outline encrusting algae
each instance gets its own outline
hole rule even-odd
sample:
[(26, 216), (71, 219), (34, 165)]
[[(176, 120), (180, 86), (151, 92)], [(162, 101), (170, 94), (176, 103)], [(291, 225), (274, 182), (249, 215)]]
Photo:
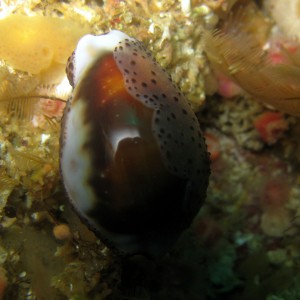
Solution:
[[(289, 14), (296, 16), (296, 11), (287, 12), (298, 1), (289, 1), (286, 10), (280, 8), (280, 0), (253, 1), (249, 0), (113, 1), (64, 1), (0, 1), (0, 205), (0, 299), (106, 299), (110, 300), (133, 299), (173, 299), (196, 300), (219, 299), (295, 300), (299, 293), (299, 247), (300, 184), (299, 99), (298, 76), (299, 62), (297, 29), (291, 30)], [(185, 94), (205, 129), (205, 134), (212, 161), (212, 171), (207, 201), (191, 228), (168, 255), (155, 262), (144, 261), (140, 258), (130, 261), (121, 261), (79, 219), (70, 206), (63, 190), (59, 168), (59, 139), (62, 113), (65, 103), (71, 92), (65, 73), (67, 59), (76, 46), (78, 39), (87, 33), (102, 34), (113, 29), (120, 30), (144, 43), (163, 67), (167, 69), (176, 83)]]

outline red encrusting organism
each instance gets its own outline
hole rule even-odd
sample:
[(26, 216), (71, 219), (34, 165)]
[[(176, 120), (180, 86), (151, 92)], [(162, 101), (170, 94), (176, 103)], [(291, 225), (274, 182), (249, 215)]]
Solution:
[(275, 143), (282, 137), (284, 133), (288, 128), (288, 123), (284, 118), (281, 113), (275, 112), (269, 112), (269, 111), (263, 113), (257, 117), (254, 121), (254, 126), (258, 132), (262, 140), (266, 143), (270, 145)]

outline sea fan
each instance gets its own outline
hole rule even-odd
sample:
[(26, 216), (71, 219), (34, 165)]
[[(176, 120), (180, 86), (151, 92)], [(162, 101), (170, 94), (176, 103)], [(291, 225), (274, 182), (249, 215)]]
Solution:
[(29, 171), (33, 169), (41, 166), (47, 162), (36, 155), (25, 151), (19, 151), (14, 148), (15, 147), (9, 146), (8, 149), (10, 155), (12, 160), (15, 164), (16, 165), (18, 170), (25, 171)]
[(25, 77), (21, 79), (17, 78), (15, 74), (11, 74), (6, 67), (1, 67), (0, 72), (0, 110), (13, 114), (22, 119), (27, 117), (31, 117), (34, 113), (34, 109), (37, 99), (31, 100), (27, 95), (32, 92), (37, 85), (39, 81), (34, 77)]
[(10, 190), (11, 189), (18, 184), (18, 181), (14, 179), (9, 177), (4, 170), (0, 170), (0, 191), (6, 190)]
[(32, 119), (34, 115), (43, 114), (38, 103), (43, 99), (47, 99), (55, 101), (64, 102), (67, 100), (69, 93), (69, 89), (57, 88), (60, 86), (56, 84), (40, 84), (35, 77), (31, 77), (21, 80), (15, 81), (10, 81), (10, 77), (9, 75), (4, 78), (0, 75), (0, 111), (4, 111), (15, 117), (19, 119), (23, 119), (28, 120)]

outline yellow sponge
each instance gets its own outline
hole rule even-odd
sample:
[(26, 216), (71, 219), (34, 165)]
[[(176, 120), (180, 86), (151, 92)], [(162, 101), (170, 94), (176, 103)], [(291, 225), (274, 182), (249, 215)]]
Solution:
[(0, 20), (0, 58), (5, 60), (8, 64), (18, 70), (28, 72), (33, 74), (37, 74), (46, 69), (50, 66), (52, 62), (65, 64), (75, 47), (80, 37), (89, 32), (90, 30), (88, 26), (83, 26), (71, 20), (48, 17), (38, 16), (31, 17), (20, 15), (12, 15), (4, 19)]

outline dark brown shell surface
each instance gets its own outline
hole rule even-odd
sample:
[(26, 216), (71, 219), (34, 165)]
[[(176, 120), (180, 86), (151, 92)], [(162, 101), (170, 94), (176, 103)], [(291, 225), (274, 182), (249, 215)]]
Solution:
[[(138, 41), (130, 38), (120, 42), (113, 52), (100, 56), (75, 88), (72, 101), (66, 114), (62, 136), (61, 163), (65, 185), (71, 201), (79, 215), (102, 237), (120, 251), (129, 254), (141, 253), (151, 256), (157, 256), (168, 250), (184, 229), (188, 228), (201, 206), (205, 198), (209, 174), (209, 159), (198, 121), (182, 94), (172, 82), (170, 77), (157, 63)], [(69, 140), (78, 144), (78, 150), (69, 150), (64, 143)], [(82, 176), (80, 166), (87, 164), (85, 160), (89, 160), (87, 169)], [(80, 134), (80, 124), (87, 128), (87, 134)], [(78, 132), (68, 129), (73, 126), (78, 128)]]

